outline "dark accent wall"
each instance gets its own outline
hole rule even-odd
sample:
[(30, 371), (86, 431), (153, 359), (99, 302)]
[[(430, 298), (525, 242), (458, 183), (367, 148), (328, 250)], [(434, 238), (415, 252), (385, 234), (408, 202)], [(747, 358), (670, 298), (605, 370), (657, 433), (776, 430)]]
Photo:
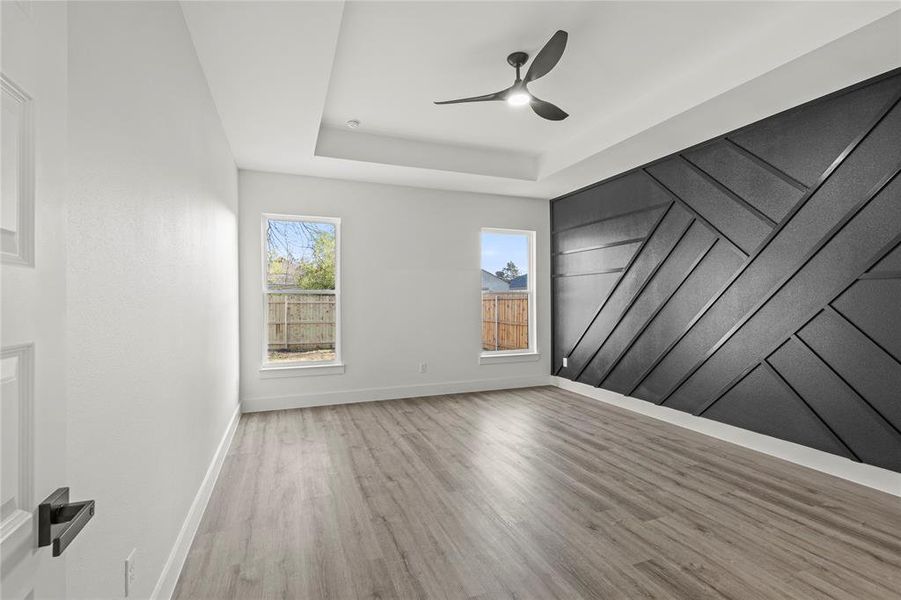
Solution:
[(901, 70), (896, 70), (554, 200), (551, 205), (553, 277), (553, 370), (558, 376), (901, 472), (901, 176)]

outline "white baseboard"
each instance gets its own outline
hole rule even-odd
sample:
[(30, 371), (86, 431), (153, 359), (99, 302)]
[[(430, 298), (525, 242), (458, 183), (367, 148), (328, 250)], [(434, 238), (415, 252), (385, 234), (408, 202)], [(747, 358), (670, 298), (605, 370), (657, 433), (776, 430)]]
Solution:
[(255, 412), (353, 403), (436, 395), (540, 386), (551, 384), (551, 375), (447, 382), (417, 385), (382, 387), (285, 396), (242, 399), (242, 412)]
[(170, 600), (174, 591), (183, 566), (211, 495), (240, 418), (241, 410), (240, 404), (235, 410), (232, 416), (193, 501), (154, 589), (150, 596), (151, 600)]
[(610, 391), (552, 376), (552, 384), (566, 390), (710, 436), (773, 456), (872, 488), (901, 497), (901, 474), (874, 466), (855, 462), (849, 459), (790, 442), (707, 419)]

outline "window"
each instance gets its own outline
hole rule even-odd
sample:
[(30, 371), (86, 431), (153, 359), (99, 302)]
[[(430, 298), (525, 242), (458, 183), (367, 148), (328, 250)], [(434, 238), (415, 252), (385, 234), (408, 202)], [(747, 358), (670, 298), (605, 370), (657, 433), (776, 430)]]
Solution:
[(520, 354), (535, 352), (535, 307), (534, 246), (535, 232), (529, 231), (484, 228), (481, 232), (481, 342), (483, 355)]
[(329, 218), (264, 215), (263, 220), (263, 245), (264, 343), (263, 360), (264, 366), (311, 366), (319, 364), (335, 364), (340, 362), (340, 275), (339, 271), (340, 219)]

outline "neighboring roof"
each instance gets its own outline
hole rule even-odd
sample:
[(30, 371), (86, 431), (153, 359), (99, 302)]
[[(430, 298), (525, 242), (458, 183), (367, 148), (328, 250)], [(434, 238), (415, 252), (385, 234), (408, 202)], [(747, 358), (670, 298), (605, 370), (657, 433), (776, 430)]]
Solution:
[(509, 289), (519, 289), (523, 290), (528, 288), (528, 274), (523, 274), (525, 275), (520, 275), (512, 279), (509, 283)]
[(510, 289), (510, 285), (506, 281), (483, 269), (481, 271), (481, 289), (489, 291), (506, 291)]

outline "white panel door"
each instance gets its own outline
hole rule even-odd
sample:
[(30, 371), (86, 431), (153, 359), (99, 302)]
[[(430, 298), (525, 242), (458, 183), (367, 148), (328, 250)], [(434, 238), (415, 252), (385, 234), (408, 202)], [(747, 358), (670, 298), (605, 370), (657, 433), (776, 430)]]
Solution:
[[(65, 3), (22, 0), (5, 0), (0, 3), (3, 48), (0, 57), (0, 91), (3, 99), (0, 117), (0, 285), (3, 299), (0, 308), (0, 505), (0, 595), (4, 600), (66, 597), (64, 555), (53, 559), (50, 547), (37, 547), (37, 504), (57, 488), (65, 486), (66, 427), (65, 380), (65, 235), (67, 72), (67, 16)], [(66, 552), (77, 551), (77, 539)]]

